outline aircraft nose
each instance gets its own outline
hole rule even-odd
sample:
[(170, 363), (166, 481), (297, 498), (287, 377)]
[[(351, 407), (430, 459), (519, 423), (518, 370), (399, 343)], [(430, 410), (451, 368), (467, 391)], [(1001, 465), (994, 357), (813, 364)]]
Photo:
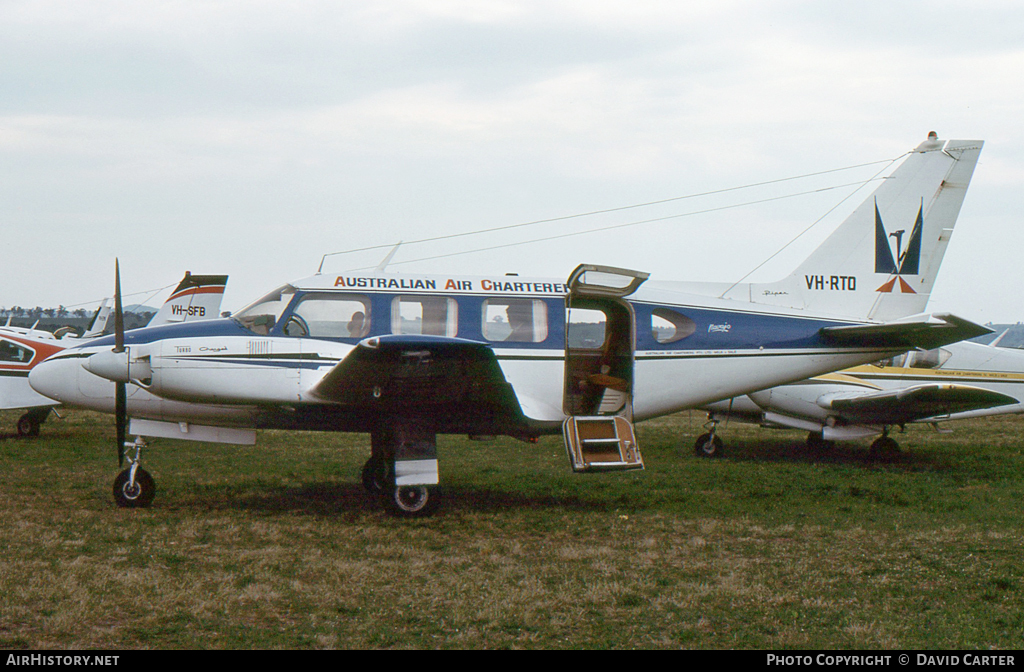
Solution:
[(29, 373), (29, 384), (38, 393), (58, 401), (66, 401), (73, 391), (76, 381), (74, 367), (76, 363), (65, 360), (57, 359), (55, 360), (45, 360), (34, 367)]

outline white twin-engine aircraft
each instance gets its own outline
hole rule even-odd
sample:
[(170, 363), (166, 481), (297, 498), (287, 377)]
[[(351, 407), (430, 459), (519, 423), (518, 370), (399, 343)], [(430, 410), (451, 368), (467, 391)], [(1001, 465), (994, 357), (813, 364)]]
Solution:
[[(727, 419), (755, 423), (770, 428), (796, 429), (808, 431), (807, 448), (821, 449), (836, 441), (848, 441), (878, 436), (871, 445), (870, 454), (872, 458), (889, 458), (900, 451), (899, 445), (889, 434), (890, 427), (916, 423), (933, 423), (999, 414), (1024, 413), (1024, 351), (970, 342), (960, 342), (938, 349), (908, 352), (893, 358), (753, 393), (707, 406), (712, 425)], [(697, 439), (694, 450), (698, 455), (709, 457), (720, 455), (724, 444), (717, 434), (708, 432)]]
[[(429, 487), (439, 483), (436, 434), (505, 435), (528, 440), (561, 431), (575, 472), (643, 468), (632, 423), (921, 348), (929, 349), (991, 331), (951, 315), (920, 315), (908, 298), (929, 291), (982, 144), (931, 138), (912, 151), (906, 160), (792, 276), (776, 284), (735, 286), (648, 281), (648, 273), (581, 265), (565, 281), (517, 277), (373, 274), (318, 275), (280, 287), (227, 319), (140, 329), (60, 352), (33, 369), (29, 381), (37, 391), (67, 404), (115, 413), (119, 430), (117, 453), (130, 464), (114, 481), (115, 500), (124, 507), (150, 504), (156, 485), (139, 464), (142, 437), (168, 437), (252, 445), (258, 428), (367, 432), (371, 437), (370, 457), (363, 469), (363, 483), (394, 512), (411, 516), (428, 511), (436, 500)], [(912, 280), (911, 293), (875, 291), (893, 277), (893, 270), (875, 264), (876, 213), (890, 227), (920, 224), (914, 249), (922, 274)], [(135, 442), (123, 442), (128, 417)]]
[[(0, 327), (0, 409), (27, 409), (15, 424), (19, 436), (37, 436), (42, 425), (56, 405), (53, 399), (42, 396), (31, 388), (28, 381), (29, 372), (39, 363), (74, 344), (83, 344), (103, 335), (111, 311), (105, 298), (85, 333), (80, 336), (69, 333), (70, 327), (64, 327), (53, 333), (42, 330), (12, 327), (9, 319), (7, 325)], [(195, 275), (187, 272), (183, 278), (147, 326), (151, 326), (218, 317), (221, 302), (227, 280), (227, 275)]]

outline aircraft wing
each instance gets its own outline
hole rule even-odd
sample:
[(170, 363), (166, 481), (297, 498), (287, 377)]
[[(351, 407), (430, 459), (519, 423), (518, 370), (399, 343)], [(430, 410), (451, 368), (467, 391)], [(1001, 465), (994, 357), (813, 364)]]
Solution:
[(819, 405), (834, 411), (852, 423), (878, 425), (902, 424), (930, 418), (939, 418), (950, 414), (1020, 403), (1017, 399), (1007, 395), (978, 387), (958, 384), (927, 383), (905, 388), (860, 394), (853, 396), (836, 395), (823, 397), (817, 401)]
[(916, 349), (930, 349), (993, 332), (991, 329), (947, 313), (942, 314), (918, 315), (887, 323), (877, 324), (826, 327), (821, 330), (823, 338), (838, 345), (848, 346), (881, 347), (905, 350)]
[(523, 415), (511, 386), (507, 382), (489, 344), (464, 339), (419, 335), (390, 335), (365, 339), (328, 373), (310, 392), (312, 396), (326, 402), (365, 410), (385, 418), (390, 415), (406, 417), (415, 416), (438, 426), (471, 433), (475, 424), (500, 422), (504, 419), (511, 423)]

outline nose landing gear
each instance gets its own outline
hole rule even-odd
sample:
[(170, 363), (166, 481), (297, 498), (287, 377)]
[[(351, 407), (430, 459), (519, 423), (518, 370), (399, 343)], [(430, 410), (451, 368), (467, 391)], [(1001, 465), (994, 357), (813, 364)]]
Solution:
[(697, 438), (694, 446), (695, 454), (700, 457), (715, 457), (722, 455), (723, 446), (723, 442), (721, 438), (717, 436), (716, 432), (718, 424), (718, 420), (711, 420), (703, 426), (708, 431)]
[(115, 502), (120, 508), (139, 508), (148, 507), (152, 502), (155, 496), (155, 482), (151, 475), (140, 466), (141, 458), (141, 449), (147, 445), (142, 438), (138, 436), (133, 443), (125, 443), (125, 449), (135, 448), (135, 456), (127, 458), (129, 464), (128, 468), (119, 473), (114, 480), (113, 491)]

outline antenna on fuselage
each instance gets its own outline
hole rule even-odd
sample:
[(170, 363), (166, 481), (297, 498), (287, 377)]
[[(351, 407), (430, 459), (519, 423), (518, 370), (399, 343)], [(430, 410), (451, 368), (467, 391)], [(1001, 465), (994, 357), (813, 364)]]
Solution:
[(391, 250), (382, 261), (374, 270), (375, 273), (382, 273), (390, 262), (397, 252), (403, 241), (399, 241)]

